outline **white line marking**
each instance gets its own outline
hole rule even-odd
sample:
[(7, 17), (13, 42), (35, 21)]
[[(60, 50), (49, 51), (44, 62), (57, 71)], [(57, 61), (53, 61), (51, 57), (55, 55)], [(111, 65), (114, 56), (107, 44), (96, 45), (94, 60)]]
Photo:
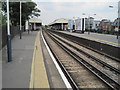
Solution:
[(41, 31), (42, 38), (45, 45), (54, 63), (57, 69), (63, 80), (67, 88), (72, 88), (70, 84), (62, 71), (56, 60), (53, 55), (46, 42), (43, 36), (42, 32)]

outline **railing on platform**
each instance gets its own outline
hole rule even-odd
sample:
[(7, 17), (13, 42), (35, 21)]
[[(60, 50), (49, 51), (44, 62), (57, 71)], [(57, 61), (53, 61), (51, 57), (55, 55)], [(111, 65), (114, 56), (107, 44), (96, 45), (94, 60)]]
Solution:
[[(2, 26), (1, 30), (0, 28), (0, 33), (2, 36), (1, 35), (2, 40), (1, 38), (1, 43), (2, 47), (1, 45), (0, 50), (6, 45), (7, 45), (7, 26)], [(12, 39), (14, 38), (14, 36), (18, 35), (20, 33), (19, 26), (10, 26), (10, 30)], [(22, 28), (22, 32), (25, 30), (24, 25)]]

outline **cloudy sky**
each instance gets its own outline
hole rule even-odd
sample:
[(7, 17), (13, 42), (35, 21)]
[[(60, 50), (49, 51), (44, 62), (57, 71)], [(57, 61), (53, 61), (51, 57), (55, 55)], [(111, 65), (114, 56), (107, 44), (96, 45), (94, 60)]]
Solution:
[[(117, 15), (118, 7), (118, 1), (120, 0), (40, 0), (42, 1), (38, 0), (32, 0), (37, 3), (37, 7), (41, 10), (41, 16), (39, 17), (43, 22), (43, 24), (48, 24), (52, 22), (56, 19), (60, 18), (73, 19), (73, 17), (77, 17), (75, 18), (82, 17), (87, 17), (91, 16), (95, 18), (97, 20), (101, 20), (103, 18), (110, 19), (112, 22), (116, 17), (117, 19), (118, 13)], [(111, 7), (111, 5), (115, 8), (109, 8), (110, 5)], [(84, 13), (85, 13), (85, 15), (81, 15)], [(97, 15), (94, 15), (95, 14)]]

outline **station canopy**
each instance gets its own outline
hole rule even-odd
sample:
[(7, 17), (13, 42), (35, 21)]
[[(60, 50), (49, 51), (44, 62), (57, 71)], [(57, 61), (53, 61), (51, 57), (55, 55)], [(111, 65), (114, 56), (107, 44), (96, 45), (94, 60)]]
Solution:
[(42, 23), (42, 20), (37, 18), (32, 18), (28, 20), (30, 21), (28, 22), (33, 23)]
[(68, 23), (68, 20), (63, 18), (59, 18), (61, 19), (57, 19), (53, 22), (48, 25), (59, 24), (64, 23), (62, 24), (67, 23)]

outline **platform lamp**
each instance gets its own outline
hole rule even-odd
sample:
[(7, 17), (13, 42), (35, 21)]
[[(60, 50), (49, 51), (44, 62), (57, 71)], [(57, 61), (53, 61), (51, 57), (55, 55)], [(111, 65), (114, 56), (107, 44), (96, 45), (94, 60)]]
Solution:
[(7, 50), (8, 58), (8, 62), (12, 61), (12, 55), (11, 42), (11, 37), (10, 30), (10, 26), (9, 13), (9, 0), (7, 0)]
[(118, 3), (118, 32), (117, 39), (119, 39), (119, 35), (120, 29), (119, 30), (120, 22), (120, 0)]
[(75, 29), (75, 17), (73, 17), (73, 19), (74, 25), (73, 23), (74, 27), (73, 29)]
[[(117, 40), (119, 36), (119, 27), (120, 23), (119, 22), (120, 22), (119, 20), (120, 16), (119, 15), (120, 11), (119, 13), (120, 4), (120, 0), (118, 3), (118, 28), (117, 37), (116, 36)], [(114, 6), (109, 6), (109, 8), (114, 8)]]
[(80, 18), (78, 17), (73, 17), (74, 21), (74, 32), (76, 28), (76, 24), (75, 20)]
[[(91, 25), (90, 24), (91, 20), (90, 19), (90, 14), (88, 15), (89, 21), (88, 20), (89, 24), (88, 27), (89, 25), (88, 36), (90, 33)], [(84, 12), (82, 15), (86, 15)], [(92, 14), (95, 15), (97, 14)]]
[(21, 0), (20, 2), (20, 39), (22, 39), (22, 32), (21, 29), (22, 31), (21, 24)]
[[(87, 14), (83, 13), (82, 14), (84, 18), (86, 18), (85, 15)], [(86, 22), (86, 21), (85, 20), (85, 22)]]
[(20, 39), (22, 39), (22, 19), (21, 21), (22, 15), (22, 3), (26, 3), (28, 1), (32, 1), (30, 0), (22, 0), (18, 1), (20, 2)]
[(20, 39), (22, 39), (22, 19), (21, 21), (22, 15), (22, 2), (26, 2), (27, 1), (20, 0)]

